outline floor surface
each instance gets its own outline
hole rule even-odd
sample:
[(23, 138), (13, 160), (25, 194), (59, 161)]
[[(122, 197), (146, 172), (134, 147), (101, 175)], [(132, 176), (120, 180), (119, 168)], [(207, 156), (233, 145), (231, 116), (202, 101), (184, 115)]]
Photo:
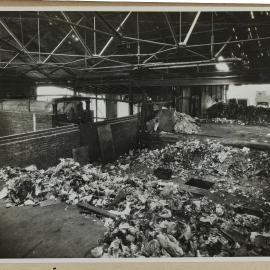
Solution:
[(68, 206), (64, 203), (43, 207), (24, 206), (20, 207), (6, 208), (3, 200), (0, 200), (0, 258), (80, 258), (91, 257), (90, 252), (93, 247), (97, 246), (97, 242), (103, 235), (105, 228), (101, 222), (90, 217), (86, 217), (79, 213), (79, 209), (75, 206)]

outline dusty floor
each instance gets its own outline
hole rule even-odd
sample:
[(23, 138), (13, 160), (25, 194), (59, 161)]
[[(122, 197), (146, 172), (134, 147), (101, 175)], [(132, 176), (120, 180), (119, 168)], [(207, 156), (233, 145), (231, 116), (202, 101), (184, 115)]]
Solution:
[(6, 208), (3, 200), (0, 200), (0, 215), (1, 219), (0, 226), (0, 258), (82, 258), (90, 256), (90, 250), (97, 245), (97, 241), (101, 238), (105, 230), (103, 224), (99, 221), (92, 218), (85, 217), (79, 213), (79, 209), (74, 206), (68, 206), (62, 203), (45, 207), (35, 206), (37, 207), (29, 206)]

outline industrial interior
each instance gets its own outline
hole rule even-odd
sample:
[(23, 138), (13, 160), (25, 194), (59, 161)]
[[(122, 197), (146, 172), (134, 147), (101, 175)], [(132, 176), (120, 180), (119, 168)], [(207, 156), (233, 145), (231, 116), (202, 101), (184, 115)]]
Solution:
[[(254, 86), (270, 84), (270, 11), (181, 11), (173, 12), (30, 11), (0, 11), (0, 251), (0, 258), (97, 258), (222, 257), (270, 256), (270, 196), (269, 192), (270, 160), (270, 98), (263, 92), (257, 93), (255, 105), (249, 104), (248, 99), (227, 97), (232, 86)], [(60, 88), (70, 94), (59, 94)]]

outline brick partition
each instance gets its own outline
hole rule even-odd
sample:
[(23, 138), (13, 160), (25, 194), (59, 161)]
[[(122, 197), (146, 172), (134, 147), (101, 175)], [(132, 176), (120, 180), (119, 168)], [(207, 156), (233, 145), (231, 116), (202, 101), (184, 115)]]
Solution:
[(5, 136), (14, 134), (18, 134), (22, 133), (31, 132), (34, 130), (33, 118), (33, 114), (35, 114), (36, 120), (36, 130), (40, 130), (47, 129), (54, 127), (54, 116), (50, 114), (45, 114), (29, 112), (22, 112), (4, 111), (0, 111), (0, 136)]
[(72, 157), (72, 149), (80, 146), (80, 132), (78, 127), (73, 125), (70, 127), (57, 128), (13, 136), (2, 137), (0, 141), (0, 167), (7, 166), (18, 166), (22, 167), (34, 164), (39, 168), (46, 168), (57, 164), (60, 158)]
[[(17, 166), (24, 167), (33, 164), (37, 165), (38, 168), (46, 168), (57, 164), (60, 158), (72, 157), (72, 149), (82, 146), (88, 146), (89, 154), (89, 158), (91, 162), (101, 159), (100, 143), (97, 131), (97, 127), (101, 125), (110, 125), (112, 134), (116, 157), (127, 152), (130, 149), (137, 148), (138, 138), (138, 121), (137, 117), (130, 117), (128, 118), (123, 118), (90, 124), (81, 124), (79, 128), (77, 125), (70, 125), (33, 132), (29, 132), (0, 137), (0, 167), (7, 166)], [(45, 125), (40, 127), (44, 128), (47, 122), (46, 115), (37, 116), (37, 128), (45, 121)], [(25, 128), (24, 124), (19, 125)]]

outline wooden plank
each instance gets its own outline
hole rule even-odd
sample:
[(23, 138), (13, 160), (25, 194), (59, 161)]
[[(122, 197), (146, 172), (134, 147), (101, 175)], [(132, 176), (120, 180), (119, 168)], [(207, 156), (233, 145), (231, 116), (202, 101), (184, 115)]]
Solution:
[(206, 196), (209, 194), (209, 191), (205, 189), (199, 188), (192, 186), (184, 184), (180, 184), (179, 186), (181, 190), (185, 190), (184, 191), (192, 193), (197, 195)]
[(40, 207), (44, 207), (57, 204), (61, 203), (61, 201), (60, 200), (52, 199), (47, 199), (49, 200), (41, 201), (40, 203)]
[(113, 214), (108, 211), (101, 208), (100, 208), (90, 205), (82, 203), (78, 203), (77, 206), (82, 209), (93, 213), (108, 217), (115, 219), (117, 216)]
[(115, 159), (115, 151), (113, 139), (112, 135), (111, 126), (109, 125), (102, 125), (97, 127), (98, 136), (99, 140), (100, 149), (101, 153), (101, 157), (103, 161), (111, 161)]

